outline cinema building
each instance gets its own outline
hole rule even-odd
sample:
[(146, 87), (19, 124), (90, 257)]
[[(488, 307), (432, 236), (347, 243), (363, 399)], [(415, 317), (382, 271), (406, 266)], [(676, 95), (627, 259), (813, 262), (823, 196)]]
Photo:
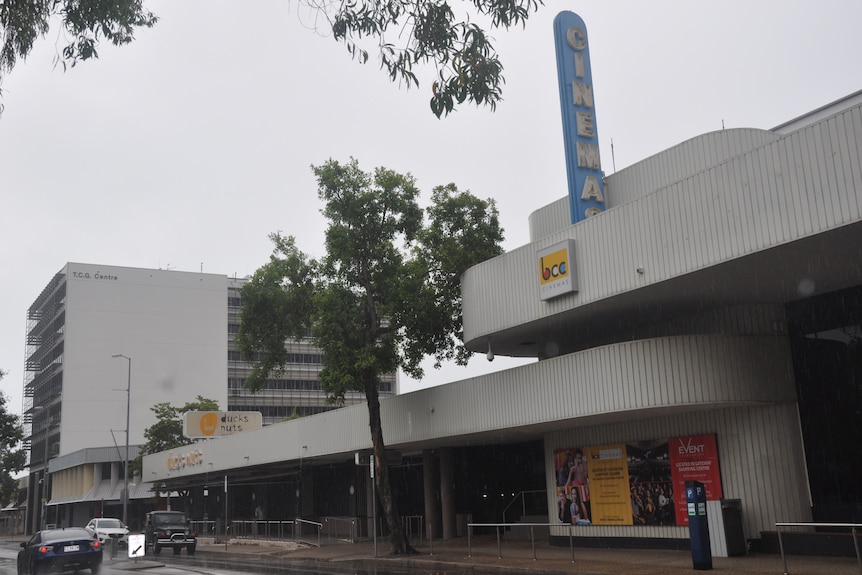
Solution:
[[(386, 446), (398, 454), (393, 470), (402, 494), (402, 514), (421, 517), (433, 537), (463, 535), (466, 524), (529, 521), (548, 522), (551, 541), (563, 541), (574, 521), (578, 544), (684, 548), (689, 538), (683, 487), (691, 479), (706, 485), (710, 517), (732, 501), (748, 544), (756, 547), (778, 522), (861, 522), (862, 513), (862, 330), (862, 91), (772, 129), (731, 129), (700, 135), (605, 178), (602, 212), (572, 225), (568, 196), (535, 211), (529, 219), (531, 243), (469, 269), (463, 277), (464, 328), (466, 345), (477, 353), (538, 359), (520, 367), (385, 399), (381, 407)], [(366, 407), (358, 405), (196, 445), (193, 459), (182, 453), (153, 454), (144, 458), (144, 475), (189, 491), (188, 506), (193, 516), (250, 517), (254, 501), (267, 503), (270, 518), (372, 517), (367, 467), (355, 465), (354, 455), (370, 450)], [(520, 498), (537, 491), (541, 494), (522, 517)], [(230, 484), (230, 506), (224, 506), (222, 482)]]

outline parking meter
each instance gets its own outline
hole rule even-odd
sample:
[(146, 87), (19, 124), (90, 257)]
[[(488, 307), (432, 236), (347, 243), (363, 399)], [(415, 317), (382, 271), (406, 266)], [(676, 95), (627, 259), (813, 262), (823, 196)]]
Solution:
[(693, 565), (694, 570), (712, 570), (712, 560), (706, 504), (706, 491), (703, 483), (696, 481), (685, 481), (687, 509)]

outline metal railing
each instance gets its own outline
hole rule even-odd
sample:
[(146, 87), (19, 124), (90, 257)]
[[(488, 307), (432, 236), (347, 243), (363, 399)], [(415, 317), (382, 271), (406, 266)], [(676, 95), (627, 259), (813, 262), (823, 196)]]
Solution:
[(404, 532), (408, 540), (413, 540), (422, 541), (424, 533), (424, 516), (420, 515), (415, 516), (403, 516), (401, 519)]
[[(516, 502), (521, 501), (521, 517), (527, 515), (527, 495), (536, 495), (541, 494), (547, 496), (547, 490), (529, 490), (527, 491), (520, 491), (515, 497), (502, 511), (502, 520), (504, 524), (506, 521), (506, 513)], [(541, 511), (546, 514), (547, 512), (547, 502), (545, 499), (545, 506)]]
[[(323, 524), (319, 522), (309, 521), (298, 518), (295, 519), (294, 540), (314, 545), (321, 547), (321, 535)], [(316, 530), (316, 543), (305, 538), (304, 530), (310, 527), (312, 531)]]
[(852, 535), (858, 566), (862, 574), (862, 556), (860, 556), (860, 549), (857, 537), (857, 530), (862, 528), (862, 524), (844, 523), (801, 523), (777, 522), (775, 524), (778, 537), (779, 545), (780, 550), (784, 567), (784, 575), (789, 575), (787, 567), (787, 562), (783, 544), (781, 527), (785, 527), (824, 528), (822, 527), (833, 528), (850, 529)]
[[(274, 541), (288, 541), (296, 539), (295, 520), (235, 520), (230, 522), (224, 532), (225, 538), (229, 532), (230, 537), (246, 539), (256, 539)], [(217, 538), (222, 535), (222, 529), (220, 523), (215, 521), (208, 521), (192, 520), (189, 527), (200, 536), (204, 536)]]
[[(324, 524), (298, 518), (293, 520), (233, 520), (224, 529), (225, 543), (229, 537), (239, 539), (252, 539), (272, 541), (296, 541), (318, 546), (321, 546), (321, 534)], [(222, 535), (220, 522), (195, 520), (190, 522), (190, 528), (200, 535), (217, 538)], [(351, 543), (355, 541), (355, 521), (341, 519), (340, 522), (350, 523), (348, 534)], [(327, 526), (337, 525), (339, 521), (335, 518), (329, 518)]]
[(574, 529), (579, 528), (585, 528), (588, 526), (583, 526), (567, 524), (551, 523), (467, 523), (468, 549), (468, 556), (472, 558), (472, 531), (474, 527), (494, 527), (496, 530), (496, 535), (498, 551), (498, 558), (502, 559), (502, 545), (500, 528), (529, 528), (534, 561), (537, 560), (536, 553), (536, 545), (534, 528), (537, 527), (545, 528), (558, 527), (568, 528), (570, 548), (572, 557), (571, 562), (575, 563), (574, 546)]
[(20, 517), (10, 516), (0, 516), (0, 535), (16, 535), (23, 532), (23, 521)]
[(295, 540), (295, 522), (292, 520), (236, 520), (231, 522), (231, 531), (236, 538), (269, 540), (273, 541)]
[(352, 543), (356, 541), (356, 520), (342, 517), (325, 517), (321, 519), (326, 528), (325, 532), (328, 539), (332, 539), (346, 541)]
[(215, 536), (216, 523), (215, 521), (192, 520), (190, 523), (190, 527), (193, 531), (199, 535), (211, 536)]

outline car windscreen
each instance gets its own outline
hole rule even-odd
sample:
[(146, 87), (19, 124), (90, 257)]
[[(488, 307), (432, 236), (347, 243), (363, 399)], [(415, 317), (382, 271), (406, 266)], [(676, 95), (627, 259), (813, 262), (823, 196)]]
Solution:
[(97, 528), (108, 529), (122, 529), (124, 524), (118, 519), (99, 519), (96, 524)]
[(60, 530), (48, 530), (42, 532), (43, 538), (43, 542), (49, 542), (80, 539), (93, 539), (92, 535), (89, 532), (82, 528), (67, 528)]
[(186, 521), (185, 520), (185, 516), (181, 514), (176, 515), (158, 515), (153, 518), (153, 523), (158, 526), (173, 525), (184, 525)]

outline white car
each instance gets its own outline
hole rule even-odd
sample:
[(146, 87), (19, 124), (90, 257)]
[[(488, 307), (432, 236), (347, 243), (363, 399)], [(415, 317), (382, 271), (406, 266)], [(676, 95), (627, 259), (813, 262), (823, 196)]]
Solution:
[(127, 546), (129, 530), (120, 519), (103, 517), (101, 518), (94, 518), (90, 520), (86, 526), (86, 529), (95, 534), (103, 545), (107, 545), (110, 540), (115, 540), (119, 546)]

